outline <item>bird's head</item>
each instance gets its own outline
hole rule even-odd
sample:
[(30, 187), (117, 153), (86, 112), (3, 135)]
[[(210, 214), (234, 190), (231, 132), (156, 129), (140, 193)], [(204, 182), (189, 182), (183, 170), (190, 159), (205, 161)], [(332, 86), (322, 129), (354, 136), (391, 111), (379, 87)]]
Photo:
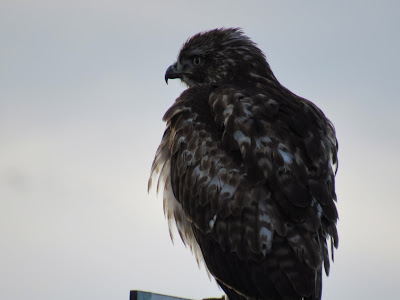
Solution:
[(275, 78), (261, 50), (238, 28), (221, 28), (199, 33), (187, 40), (180, 51), (177, 61), (168, 68), (165, 74), (165, 80), (178, 78), (190, 87), (195, 85), (204, 84), (210, 84), (227, 83), (239, 80), (247, 80), (255, 77)]

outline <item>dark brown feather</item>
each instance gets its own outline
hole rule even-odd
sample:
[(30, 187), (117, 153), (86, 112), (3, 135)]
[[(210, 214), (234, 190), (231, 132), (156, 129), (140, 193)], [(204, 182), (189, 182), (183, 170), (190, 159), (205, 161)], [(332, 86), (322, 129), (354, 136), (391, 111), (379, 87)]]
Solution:
[(277, 81), (263, 55), (256, 45), (236, 29), (221, 29), (199, 34), (187, 41), (178, 58), (178, 63), (200, 53), (205, 61), (204, 66), (199, 66), (196, 73), (188, 73), (180, 78), (190, 86), (164, 115), (167, 127), (153, 163), (151, 179), (159, 173), (159, 180), (164, 187), (164, 210), (169, 221), (174, 220), (181, 238), (195, 253), (198, 260), (204, 259), (208, 269), (231, 299), (320, 299), (322, 288), (322, 267), (328, 275), (330, 266), (327, 239), (331, 239), (333, 260), (333, 248), (338, 246), (336, 198), (334, 185), (337, 161), (337, 143), (333, 126), (321, 111), (311, 102), (295, 95), (285, 88)]

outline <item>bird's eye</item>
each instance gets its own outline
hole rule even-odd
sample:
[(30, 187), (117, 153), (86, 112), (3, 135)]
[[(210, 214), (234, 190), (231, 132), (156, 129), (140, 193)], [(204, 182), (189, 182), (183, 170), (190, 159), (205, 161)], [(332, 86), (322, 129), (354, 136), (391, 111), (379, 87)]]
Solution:
[(201, 63), (201, 58), (197, 56), (193, 58), (193, 64), (197, 66), (198, 65)]

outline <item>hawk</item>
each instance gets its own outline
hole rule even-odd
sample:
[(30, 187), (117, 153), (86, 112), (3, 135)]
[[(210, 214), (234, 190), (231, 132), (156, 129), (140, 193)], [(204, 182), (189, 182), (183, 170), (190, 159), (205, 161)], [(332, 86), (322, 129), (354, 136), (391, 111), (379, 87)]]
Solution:
[(164, 80), (179, 78), (187, 87), (165, 114), (166, 129), (152, 164), (149, 188), (156, 179), (158, 189), (163, 188), (164, 210), (171, 230), (175, 226), (184, 244), (189, 246), (199, 261), (204, 261), (207, 268), (230, 299), (321, 299), (322, 283), (322, 268), (328, 275), (334, 247), (338, 248), (337, 218), (335, 183), (338, 146), (334, 126), (314, 103), (296, 95), (280, 84), (274, 75), (262, 51), (238, 28), (222, 28), (199, 33), (188, 39), (181, 49), (177, 61), (168, 68)]

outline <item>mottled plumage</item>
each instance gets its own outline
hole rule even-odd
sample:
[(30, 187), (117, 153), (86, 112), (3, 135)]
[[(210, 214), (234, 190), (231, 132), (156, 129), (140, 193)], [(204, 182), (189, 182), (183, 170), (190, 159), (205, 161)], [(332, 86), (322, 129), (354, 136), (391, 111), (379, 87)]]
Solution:
[(158, 185), (164, 189), (164, 209), (171, 229), (175, 225), (184, 243), (190, 247), (199, 261), (204, 261), (209, 271), (231, 299), (320, 299), (322, 288), (322, 267), (328, 275), (330, 262), (327, 240), (331, 242), (333, 260), (333, 248), (338, 246), (335, 180), (338, 147), (334, 127), (319, 108), (309, 101), (294, 94), (280, 84), (273, 74), (263, 54), (251, 40), (238, 29), (217, 29), (195, 35), (183, 45), (176, 63), (169, 67), (165, 79), (179, 78), (188, 85), (188, 89), (183, 92), (164, 116), (167, 126), (153, 163), (149, 185), (158, 177)]

